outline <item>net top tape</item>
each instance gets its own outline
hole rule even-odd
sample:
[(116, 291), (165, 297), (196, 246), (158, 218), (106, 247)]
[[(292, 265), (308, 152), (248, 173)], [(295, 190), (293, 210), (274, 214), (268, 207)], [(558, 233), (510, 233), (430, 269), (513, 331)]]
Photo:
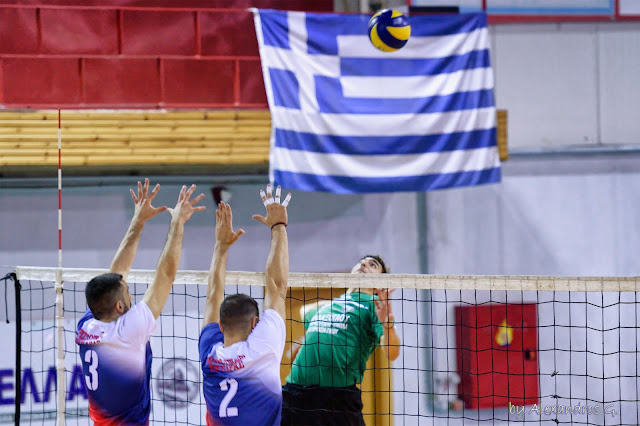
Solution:
[[(571, 277), (549, 276), (505, 276), (382, 274), (318, 273), (289, 273), (289, 287), (334, 288), (389, 288), (451, 290), (553, 291), (592, 292), (640, 292), (640, 277)], [(34, 280), (56, 282), (60, 272), (62, 282), (88, 282), (91, 278), (109, 271), (104, 269), (35, 267), (29, 266), (18, 266), (15, 271), (19, 280)], [(264, 273), (235, 271), (229, 271), (226, 275), (226, 285), (251, 286), (264, 286)], [(175, 284), (207, 285), (208, 271), (193, 271), (187, 270), (177, 272)], [(131, 270), (126, 282), (133, 283), (152, 283), (156, 270)]]

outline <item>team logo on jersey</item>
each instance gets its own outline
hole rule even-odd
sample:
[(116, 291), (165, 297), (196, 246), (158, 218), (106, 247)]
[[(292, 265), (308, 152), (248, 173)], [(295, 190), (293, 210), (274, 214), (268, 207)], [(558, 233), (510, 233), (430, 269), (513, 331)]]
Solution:
[(237, 357), (230, 359), (216, 359), (213, 355), (209, 355), (207, 359), (207, 364), (211, 371), (224, 372), (230, 372), (245, 368), (243, 361), (246, 355), (241, 355)]
[(164, 404), (173, 409), (180, 408), (185, 408), (189, 402), (197, 398), (199, 393), (199, 387), (200, 373), (193, 363), (184, 358), (170, 358), (164, 362), (154, 378), (156, 385), (156, 390)]
[(76, 343), (82, 345), (82, 344), (87, 345), (91, 345), (100, 343), (102, 335), (104, 335), (104, 331), (99, 335), (93, 335), (86, 332), (82, 329), (80, 329), (77, 334), (76, 339)]

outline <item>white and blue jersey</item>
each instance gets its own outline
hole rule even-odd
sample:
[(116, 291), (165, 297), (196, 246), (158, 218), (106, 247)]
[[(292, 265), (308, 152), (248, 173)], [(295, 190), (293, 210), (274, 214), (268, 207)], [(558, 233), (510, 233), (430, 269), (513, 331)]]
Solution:
[(258, 323), (246, 340), (234, 343), (228, 347), (224, 347), (224, 337), (217, 323), (210, 323), (202, 329), (199, 342), (199, 351), (203, 376), (203, 391), (207, 408), (207, 425), (232, 425), (253, 426), (280, 425), (282, 402), (282, 392), (280, 374), (280, 365), (284, 348), (286, 332), (284, 320), (275, 310), (267, 309)]
[(96, 426), (111, 426), (148, 425), (151, 405), (150, 396), (150, 384), (152, 355), (149, 338), (156, 325), (156, 321), (150, 309), (144, 302), (139, 302), (114, 322), (103, 322), (95, 319), (89, 309), (80, 320), (77, 327), (76, 342), (79, 346), (89, 403), (90, 416)]

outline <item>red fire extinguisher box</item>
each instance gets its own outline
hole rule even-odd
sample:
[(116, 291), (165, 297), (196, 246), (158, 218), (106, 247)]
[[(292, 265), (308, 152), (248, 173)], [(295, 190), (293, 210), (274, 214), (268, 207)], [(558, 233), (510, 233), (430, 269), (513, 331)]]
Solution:
[(509, 403), (519, 406), (536, 404), (539, 400), (537, 342), (537, 317), (535, 304), (492, 304), (479, 306), (455, 306), (457, 353), (457, 367), (460, 380), (458, 387), (459, 395), (464, 402), (465, 408), (482, 409), (508, 407)]

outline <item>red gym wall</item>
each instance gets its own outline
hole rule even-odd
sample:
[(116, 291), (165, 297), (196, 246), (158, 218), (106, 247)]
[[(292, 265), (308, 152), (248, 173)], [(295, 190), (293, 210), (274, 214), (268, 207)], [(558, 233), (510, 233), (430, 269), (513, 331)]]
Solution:
[(24, 1), (0, 1), (0, 105), (11, 108), (103, 107), (116, 108), (195, 107), (218, 108), (266, 108), (267, 104), (252, 14), (246, 7), (276, 8), (288, 10), (333, 11), (333, 0), (265, 0), (259, 1), (223, 0), (85, 1), (56, 0)]

